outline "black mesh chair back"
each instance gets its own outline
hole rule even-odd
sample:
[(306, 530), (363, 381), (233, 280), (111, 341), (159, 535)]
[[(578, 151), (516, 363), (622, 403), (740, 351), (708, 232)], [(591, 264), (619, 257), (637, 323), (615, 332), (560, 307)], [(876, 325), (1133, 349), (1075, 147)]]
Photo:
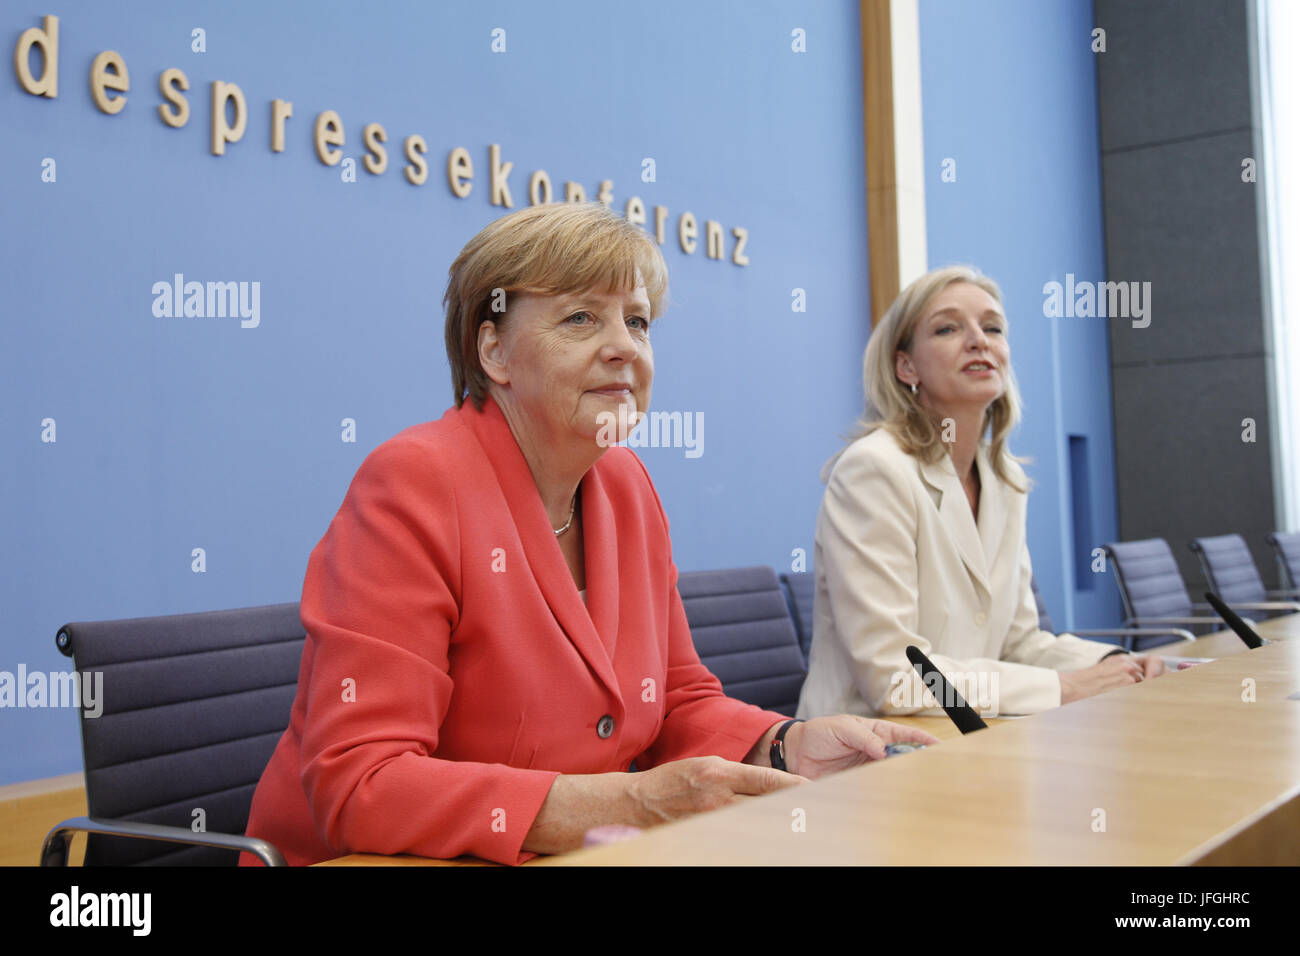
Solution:
[(1290, 533), (1276, 532), (1267, 535), (1266, 539), (1277, 555), (1279, 568), (1280, 588), (1288, 591), (1300, 589), (1300, 533)]
[[(1186, 628), (1166, 627), (1145, 628), (1139, 627), (1124, 627), (1126, 628), (1071, 629), (1070, 633), (1078, 637), (1118, 646), (1131, 651), (1140, 647), (1148, 648), (1180, 640), (1191, 641), (1196, 638)], [(1035, 577), (1031, 575), (1031, 586), (1038, 613), (1038, 625), (1041, 630), (1054, 634), (1058, 633), (1051, 618)]]
[(780, 580), (786, 585), (791, 613), (795, 626), (799, 646), (806, 668), (809, 657), (813, 635), (815, 588), (815, 575), (811, 572), (792, 572), (780, 574)]
[[(296, 602), (278, 605), (159, 617), (67, 624), (57, 634), (58, 647), (72, 659), (83, 682), (102, 673), (102, 714), (91, 717), (82, 709), (81, 726), (89, 817), (201, 829), (214, 833), (244, 835), (254, 788), (289, 720), (305, 636)], [(85, 865), (236, 865), (237, 851), (91, 833), (88, 837)]]
[(1174, 625), (1202, 635), (1223, 629), (1224, 623), (1203, 604), (1194, 604), (1190, 598), (1171, 550), (1164, 539), (1153, 538), (1127, 542), (1114, 542), (1104, 545), (1123, 604), (1127, 626), (1143, 628), (1153, 626)]
[(1057, 633), (1042, 595), (1036, 581), (1036, 577), (1031, 575), (1031, 587), (1036, 605), (1038, 616), (1038, 625), (1039, 629), (1053, 634)]
[(1237, 533), (1219, 536), (1194, 538), (1191, 542), (1191, 549), (1199, 558), (1203, 572), (1210, 587), (1228, 605), (1252, 602), (1263, 602), (1267, 600), (1266, 589), (1244, 539)]
[(719, 679), (726, 695), (788, 716), (795, 713), (806, 671), (782, 587), (774, 570), (766, 566), (681, 573), (677, 582), (696, 649), (704, 665)]
[(1130, 622), (1144, 618), (1188, 617), (1192, 615), (1193, 603), (1188, 593), (1170, 548), (1163, 538), (1106, 544), (1126, 615)]

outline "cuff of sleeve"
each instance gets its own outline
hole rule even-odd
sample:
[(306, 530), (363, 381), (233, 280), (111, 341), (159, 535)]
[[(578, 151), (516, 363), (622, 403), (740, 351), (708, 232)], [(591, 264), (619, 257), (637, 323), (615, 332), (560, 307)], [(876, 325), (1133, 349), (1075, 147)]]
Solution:
[(1011, 692), (1007, 694), (1005, 686), (999, 700), (996, 715), (1028, 715), (1043, 712), (1061, 705), (1061, 688), (1059, 671), (1047, 668), (1031, 668), (1024, 665), (1012, 665), (1025, 668), (1026, 672), (1016, 674)]
[(746, 712), (738, 713), (730, 718), (700, 753), (713, 754), (734, 762), (742, 762), (752, 749), (771, 728), (792, 719), (784, 715), (750, 706)]
[[(508, 797), (502, 800), (508, 806), (501, 808), (503, 818), (508, 813), (509, 825), (498, 831), (493, 827), (482, 847), (485, 852), (479, 853), (472, 847), (469, 852), (493, 861), (513, 865), (522, 864), (540, 854), (522, 850), (522, 844), (526, 839), (559, 773), (551, 771), (522, 770), (518, 779), (510, 781)], [(522, 825), (515, 823), (522, 818)]]
[(752, 718), (752, 722), (746, 721), (742, 739), (748, 739), (749, 743), (733, 755), (728, 753), (719, 753), (723, 757), (737, 762), (742, 761), (769, 730), (793, 718), (775, 712), (759, 710)]

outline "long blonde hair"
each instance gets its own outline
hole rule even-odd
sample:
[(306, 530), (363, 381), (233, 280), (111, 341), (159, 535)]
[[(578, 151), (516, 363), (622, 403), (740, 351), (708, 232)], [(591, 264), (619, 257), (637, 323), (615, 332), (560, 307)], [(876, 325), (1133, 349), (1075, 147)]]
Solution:
[[(998, 284), (969, 265), (953, 265), (930, 271), (908, 285), (887, 310), (871, 334), (863, 359), (864, 412), (847, 439), (848, 444), (883, 427), (892, 434), (904, 451), (930, 464), (948, 452), (937, 420), (897, 377), (895, 356), (898, 351), (910, 352), (915, 328), (932, 298), (954, 282), (969, 282), (984, 290), (1002, 306), (1002, 297)], [(1007, 363), (1004, 393), (987, 407), (981, 429), (981, 437), (991, 429), (990, 458), (995, 473), (1000, 480), (1019, 491), (1025, 492), (1013, 474), (1012, 464), (1027, 461), (1011, 455), (1006, 446), (1008, 435), (1021, 418), (1021, 399), (1012, 367)], [(827, 481), (844, 448), (823, 466), (822, 481)]]

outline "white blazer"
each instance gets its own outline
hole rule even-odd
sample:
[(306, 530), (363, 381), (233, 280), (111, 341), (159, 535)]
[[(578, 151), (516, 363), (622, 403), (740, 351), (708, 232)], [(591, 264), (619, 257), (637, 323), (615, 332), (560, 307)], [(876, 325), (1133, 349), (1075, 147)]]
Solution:
[[(797, 716), (804, 718), (845, 712), (869, 716), (899, 714), (941, 714), (937, 700), (919, 680), (905, 654), (906, 645), (915, 644), (954, 682), (970, 704), (985, 714), (1030, 714), (1060, 705), (1059, 671), (1090, 667), (1115, 648), (1111, 645), (1040, 630), (1031, 585), (1031, 566), (1025, 533), (1027, 496), (996, 478), (984, 443), (977, 452), (981, 489), (977, 524), (949, 454), (929, 465), (903, 451), (889, 431), (881, 428), (852, 443), (834, 465), (819, 513), (815, 539), (814, 638)], [(1023, 471), (1012, 463), (1010, 472), (1023, 484)]]

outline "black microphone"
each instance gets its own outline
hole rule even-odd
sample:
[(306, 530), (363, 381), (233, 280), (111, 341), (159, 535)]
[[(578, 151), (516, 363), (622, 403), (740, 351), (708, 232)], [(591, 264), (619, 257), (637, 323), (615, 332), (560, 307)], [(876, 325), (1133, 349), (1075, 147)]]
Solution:
[(906, 649), (907, 656), (919, 674), (923, 682), (937, 698), (946, 714), (964, 735), (980, 729), (985, 729), (987, 725), (929, 658), (914, 645), (909, 645)]
[(1205, 597), (1214, 609), (1250, 649), (1255, 649), (1266, 643), (1251, 627), (1216, 595), (1212, 592), (1205, 592)]

